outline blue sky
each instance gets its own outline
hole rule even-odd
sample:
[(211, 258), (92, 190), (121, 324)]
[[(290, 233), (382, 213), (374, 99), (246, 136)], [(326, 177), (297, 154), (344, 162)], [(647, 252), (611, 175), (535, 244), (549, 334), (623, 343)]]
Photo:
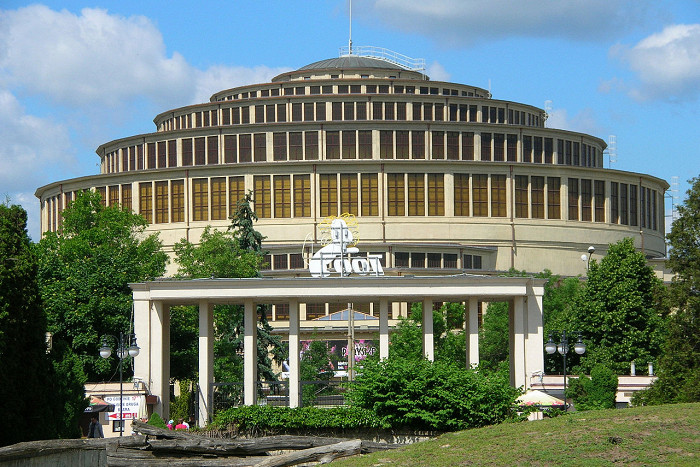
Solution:
[[(151, 2), (122, 0), (118, 2), (47, 1), (39, 3), (5, 0), (0, 6), (0, 193), (29, 210), (31, 237), (38, 240), (39, 207), (33, 191), (46, 183), (100, 172), (95, 148), (108, 141), (155, 130), (152, 120), (161, 111), (207, 100), (215, 91), (239, 85), (267, 81), (276, 74), (336, 55), (349, 40), (348, 0)], [(546, 99), (552, 101), (548, 126), (590, 133), (606, 140), (613, 133), (617, 139), (617, 159), (612, 168), (651, 174), (669, 181), (678, 176), (680, 199), (684, 198), (688, 179), (700, 175), (700, 0), (435, 0), (419, 2), (403, 0), (356, 0), (353, 4), (352, 43), (384, 47), (412, 57), (426, 58), (430, 78), (490, 88), (494, 98), (522, 102), (544, 108)]]

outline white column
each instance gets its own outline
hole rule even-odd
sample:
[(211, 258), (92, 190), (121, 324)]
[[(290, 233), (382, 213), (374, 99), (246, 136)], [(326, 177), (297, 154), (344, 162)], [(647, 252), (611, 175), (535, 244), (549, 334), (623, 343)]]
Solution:
[(212, 390), (211, 385), (214, 379), (214, 337), (213, 314), (213, 305), (204, 300), (200, 300), (199, 305), (199, 347), (198, 351), (199, 359), (199, 390), (198, 395), (199, 417), (199, 426), (205, 426), (210, 420), (210, 416), (212, 408)]
[(423, 308), (422, 312), (423, 316), (422, 322), (423, 338), (423, 349), (424, 357), (433, 362), (435, 357), (434, 352), (433, 322), (432, 308), (433, 304), (431, 299), (423, 299)]
[(467, 304), (465, 324), (466, 348), (466, 359), (467, 367), (475, 366), (479, 364), (479, 346), (478, 335), (479, 331), (478, 326), (478, 309), (479, 301), (477, 297), (470, 297)]
[(525, 312), (524, 297), (520, 296), (513, 298), (509, 305), (511, 313), (509, 313), (512, 323), (512, 337), (511, 335), (512, 344), (510, 356), (512, 373), (511, 378), (511, 383), (516, 387), (526, 386), (526, 359), (525, 346), (527, 323), (527, 315)]
[(252, 299), (246, 299), (244, 305), (244, 405), (255, 405), (257, 401), (257, 327), (256, 306)]
[(151, 373), (152, 381), (151, 392), (158, 396), (158, 402), (155, 409), (166, 421), (169, 417), (170, 377), (170, 319), (169, 307), (165, 306), (161, 301), (152, 301), (150, 318), (152, 334), (151, 345)]
[(525, 345), (526, 371), (527, 375), (526, 382), (526, 389), (530, 387), (532, 375), (538, 372), (544, 372), (543, 338), (543, 315), (542, 302), (544, 291), (544, 287), (539, 287), (528, 287), (528, 294), (526, 299), (527, 325), (527, 335)]
[(293, 299), (289, 304), (289, 366), (290, 370), (289, 379), (289, 408), (300, 407), (300, 363), (299, 340), (299, 329), (300, 325), (299, 314), (299, 302)]
[(388, 299), (380, 299), (379, 320), (379, 332), (380, 334), (379, 351), (380, 360), (388, 359), (389, 355), (389, 340), (388, 317)]
[(152, 345), (150, 321), (150, 304), (148, 300), (140, 300), (134, 299), (134, 331), (140, 350), (139, 354), (134, 359), (134, 377), (141, 378), (151, 389), (153, 382), (151, 372), (151, 365)]

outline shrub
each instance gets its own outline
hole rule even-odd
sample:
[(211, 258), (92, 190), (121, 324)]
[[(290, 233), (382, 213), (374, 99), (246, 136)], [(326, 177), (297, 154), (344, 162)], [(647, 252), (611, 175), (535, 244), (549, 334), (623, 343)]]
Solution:
[(389, 428), (370, 410), (354, 407), (341, 407), (326, 409), (314, 407), (293, 408), (268, 406), (240, 406), (223, 411), (215, 416), (213, 424), (216, 428), (221, 429), (233, 428), (238, 431), (245, 431), (255, 433), (293, 430), (327, 429), (332, 430), (336, 429), (373, 428)]
[(166, 429), (168, 428), (165, 422), (162, 418), (158, 413), (154, 412), (151, 416), (148, 422), (148, 424), (156, 427)]
[(444, 431), (458, 430), (498, 423), (515, 416), (514, 403), (521, 391), (510, 386), (508, 378), (501, 372), (487, 372), (462, 368), (443, 362), (431, 362), (425, 359), (416, 361), (400, 359), (391, 359), (378, 362), (368, 362), (348, 395), (355, 406), (371, 410), (385, 423), (394, 428), (428, 429)]
[(603, 365), (596, 365), (591, 372), (591, 379), (585, 376), (572, 380), (566, 396), (573, 398), (575, 407), (579, 410), (592, 410), (599, 409), (614, 408), (615, 404), (618, 382), (618, 377), (611, 369)]

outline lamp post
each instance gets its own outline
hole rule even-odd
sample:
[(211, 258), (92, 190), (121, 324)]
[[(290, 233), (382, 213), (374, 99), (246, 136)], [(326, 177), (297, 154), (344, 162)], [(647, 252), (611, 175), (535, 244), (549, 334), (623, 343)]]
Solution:
[(592, 255), (595, 251), (595, 247), (593, 246), (589, 246), (587, 252), (588, 250), (588, 255), (584, 254), (581, 255), (581, 260), (587, 263), (587, 271), (590, 267), (590, 262)]
[(112, 338), (117, 342), (118, 346), (116, 350), (116, 354), (119, 359), (120, 396), (120, 420), (121, 426), (119, 437), (123, 436), (124, 428), (125, 425), (123, 415), (123, 375), (122, 364), (124, 359), (128, 356), (135, 357), (139, 354), (140, 348), (137, 346), (135, 334), (131, 333), (127, 334), (120, 332), (119, 338), (109, 334), (102, 336), (102, 345), (99, 350), (100, 356), (105, 359), (110, 357), (112, 351), (107, 342), (107, 338)]
[[(565, 329), (561, 334), (561, 339), (559, 343), (555, 343), (551, 333), (550, 333), (548, 342), (545, 345), (545, 349), (546, 353), (551, 355), (557, 352), (562, 355), (563, 359), (564, 390), (564, 395), (565, 409), (569, 409), (566, 400), (567, 377), (566, 366), (567, 354), (569, 350), (569, 343)], [(582, 340), (581, 334), (579, 331), (577, 340), (574, 346), (574, 351), (579, 355), (585, 354), (586, 346)]]

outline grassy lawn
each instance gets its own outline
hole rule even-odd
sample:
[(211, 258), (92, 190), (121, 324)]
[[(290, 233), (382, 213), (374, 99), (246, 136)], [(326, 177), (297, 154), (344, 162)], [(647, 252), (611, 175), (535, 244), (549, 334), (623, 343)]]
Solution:
[(542, 421), (512, 423), (446, 434), (434, 439), (389, 452), (381, 452), (334, 461), (335, 466), (421, 466), (500, 465), (605, 465), (613, 463), (624, 463), (634, 465), (654, 465), (665, 463), (672, 465), (700, 465), (700, 403), (581, 412)]

